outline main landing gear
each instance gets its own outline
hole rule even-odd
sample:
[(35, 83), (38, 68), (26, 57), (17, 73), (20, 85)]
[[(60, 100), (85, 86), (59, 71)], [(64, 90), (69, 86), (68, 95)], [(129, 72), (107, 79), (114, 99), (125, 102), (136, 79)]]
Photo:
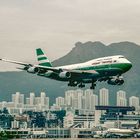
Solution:
[(85, 86), (82, 82), (77, 86), (80, 88), (86, 87)]
[[(78, 86), (80, 88), (84, 88), (85, 86), (86, 85), (82, 83), (84, 82), (73, 81), (69, 81), (68, 86), (74, 87)], [(96, 84), (94, 83), (97, 81), (92, 80), (91, 86), (90, 89), (95, 89)]]
[(78, 83), (77, 81), (69, 81), (68, 86), (75, 87), (79, 84)]
[(90, 89), (95, 89), (95, 87), (96, 85), (94, 80), (92, 80), (92, 83)]

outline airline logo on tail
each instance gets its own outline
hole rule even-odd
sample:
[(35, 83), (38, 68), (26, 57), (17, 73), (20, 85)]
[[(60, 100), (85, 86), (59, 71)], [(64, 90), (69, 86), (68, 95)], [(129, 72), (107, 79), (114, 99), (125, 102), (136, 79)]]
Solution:
[(36, 49), (37, 59), (39, 63), (39, 65), (43, 66), (52, 67), (52, 65), (44, 53), (41, 48), (37, 48), (39, 49)]

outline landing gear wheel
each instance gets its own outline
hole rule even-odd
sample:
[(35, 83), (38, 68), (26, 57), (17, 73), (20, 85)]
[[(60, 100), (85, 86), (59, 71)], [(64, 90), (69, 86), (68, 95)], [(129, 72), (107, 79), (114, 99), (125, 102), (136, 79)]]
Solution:
[(93, 82), (92, 83), (90, 89), (95, 89), (96, 84)]
[(95, 86), (91, 86), (90, 89), (95, 89), (96, 84), (93, 85)]
[(85, 85), (81, 83), (77, 86), (80, 88), (86, 87), (85, 86)]

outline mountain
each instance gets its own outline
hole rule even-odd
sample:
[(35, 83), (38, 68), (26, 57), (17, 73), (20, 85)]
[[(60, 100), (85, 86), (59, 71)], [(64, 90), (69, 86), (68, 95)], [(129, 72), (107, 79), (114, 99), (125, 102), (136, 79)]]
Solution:
[(55, 97), (62, 95), (60, 96), (63, 96), (64, 92), (65, 87), (66, 89), (66, 85), (62, 85), (64, 84), (58, 81), (50, 81), (50, 80), (46, 78), (40, 77), (36, 75), (29, 74), (25, 72), (0, 72), (0, 98), (1, 102), (3, 100), (10, 101), (12, 97), (10, 96), (13, 94), (18, 91), (19, 92), (23, 93), (26, 97), (28, 97), (30, 92), (35, 92), (36, 96), (39, 96), (41, 91), (46, 92), (47, 96), (48, 96), (51, 98), (51, 102), (53, 100), (54, 102)]
[[(139, 94), (140, 88), (139, 84), (140, 82), (140, 62), (139, 60), (140, 46), (134, 43), (130, 42), (125, 42), (113, 43), (109, 45), (106, 45), (100, 42), (87, 42), (85, 43), (77, 42), (74, 47), (69, 53), (62, 57), (54, 61), (52, 65), (57, 66), (68, 64), (72, 64), (86, 61), (92, 59), (100, 57), (115, 55), (124, 55), (127, 59), (131, 61), (133, 65), (133, 68), (128, 72), (124, 75), (125, 84), (121, 86), (112, 86), (105, 83), (98, 83), (97, 86), (96, 90), (94, 91), (97, 95), (98, 93), (100, 88), (104, 87), (109, 88), (110, 93), (110, 97), (114, 99), (114, 100), (109, 101), (113, 104), (116, 102), (114, 102), (116, 95), (116, 91), (120, 90), (124, 90), (128, 93), (127, 94), (128, 97), (132, 95), (140, 96)], [(0, 100), (6, 100), (10, 101), (11, 99), (11, 94), (15, 93), (16, 91), (20, 91), (20, 92), (25, 94), (25, 96), (29, 96), (29, 92), (35, 92), (37, 96), (39, 95), (41, 91), (45, 91), (47, 94), (51, 99), (51, 103), (53, 103), (55, 98), (56, 97), (60, 96), (64, 96), (64, 91), (68, 89), (75, 89), (77, 88), (67, 87), (67, 83), (60, 82), (41, 77), (23, 72), (0, 72)], [(87, 85), (88, 88), (91, 85)]]

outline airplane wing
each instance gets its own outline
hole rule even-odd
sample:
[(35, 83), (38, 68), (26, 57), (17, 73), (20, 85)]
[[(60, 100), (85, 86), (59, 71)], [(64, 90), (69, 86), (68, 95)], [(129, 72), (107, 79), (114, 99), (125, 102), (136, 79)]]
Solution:
[(60, 73), (66, 71), (66, 72), (70, 72), (72, 74), (85, 74), (92, 75), (90, 74), (94, 75), (98, 75), (99, 73), (97, 71), (93, 70), (86, 71), (82, 70), (76, 70), (68, 69), (64, 69), (60, 67), (51, 67), (39, 65), (36, 65), (28, 63), (21, 62), (12, 60), (4, 59), (0, 59), (0, 61), (3, 61), (11, 63), (21, 65), (26, 67), (22, 68), (17, 68), (23, 70), (27, 70), (27, 69), (32, 67), (37, 68), (44, 71), (42, 71), (43, 73), (49, 70), (59, 74)]
[[(48, 67), (44, 66), (36, 65), (28, 63), (17, 61), (5, 59), (0, 58), (0, 61), (2, 61), (11, 63), (21, 65), (26, 67), (24, 68), (29, 67), (27, 68), (32, 67), (34, 67), (46, 70), (50, 70), (54, 71), (56, 70), (51, 67)], [(17, 68), (23, 70), (28, 70), (23, 68), (24, 69), (21, 68)], [(56, 71), (58, 71), (57, 69)]]
[(30, 64), (22, 62), (10, 60), (4, 59), (0, 59), (0, 61), (3, 61), (11, 63), (17, 64), (25, 66), (32, 66), (32, 64)]

